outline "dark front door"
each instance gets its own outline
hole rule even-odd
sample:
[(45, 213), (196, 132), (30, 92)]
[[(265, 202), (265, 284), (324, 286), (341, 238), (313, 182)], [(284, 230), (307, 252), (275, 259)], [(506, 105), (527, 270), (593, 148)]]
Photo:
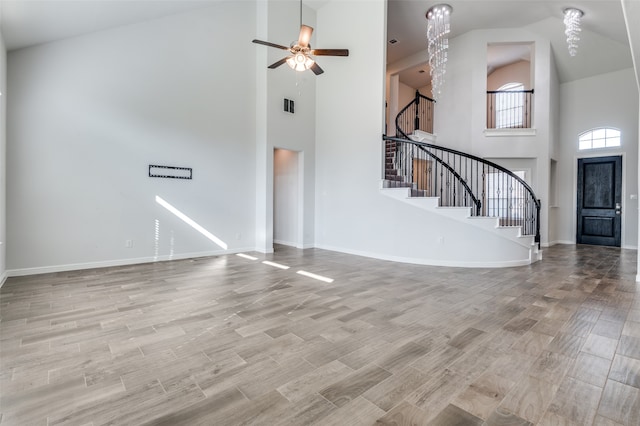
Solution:
[(610, 157), (586, 158), (578, 160), (577, 194), (577, 243), (621, 247), (621, 205), (622, 159), (619, 155)]

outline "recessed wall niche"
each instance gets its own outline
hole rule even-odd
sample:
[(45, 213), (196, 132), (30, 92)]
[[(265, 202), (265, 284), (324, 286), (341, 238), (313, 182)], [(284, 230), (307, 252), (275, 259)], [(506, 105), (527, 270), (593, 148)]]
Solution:
[(534, 70), (533, 64), (534, 52), (534, 42), (525, 42), (521, 43), (487, 43), (487, 128), (532, 128), (532, 117)]

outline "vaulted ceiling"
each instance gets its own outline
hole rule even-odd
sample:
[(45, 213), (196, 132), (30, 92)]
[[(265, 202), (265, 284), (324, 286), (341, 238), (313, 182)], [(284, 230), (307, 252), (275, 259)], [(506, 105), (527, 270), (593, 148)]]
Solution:
[[(620, 0), (571, 0), (560, 2), (556, 0), (450, 0), (449, 4), (453, 7), (451, 38), (475, 29), (521, 27), (550, 39), (560, 81), (564, 82), (633, 66), (624, 18)], [(11, 50), (183, 12), (207, 6), (219, 0), (3, 0), (0, 3), (0, 24), (7, 48)], [(391, 63), (426, 49), (426, 25), (425, 14), (429, 7), (436, 3), (422, 0), (388, 0), (388, 39), (395, 38), (399, 43), (387, 46), (387, 62)], [(562, 17), (562, 9), (571, 6), (584, 10), (582, 38), (578, 56), (570, 57), (567, 53)], [(349, 1), (345, 0), (303, 0), (304, 5), (316, 8), (321, 7), (329, 1)], [(421, 78), (428, 79), (428, 72), (421, 74)]]
[(63, 39), (93, 32), (141, 22), (208, 6), (215, 0), (0, 0), (0, 27), (8, 50), (12, 50)]
[[(556, 0), (453, 0), (445, 2), (452, 6), (450, 39), (473, 30), (496, 28), (523, 28), (550, 40), (560, 82), (571, 81), (603, 73), (633, 67), (632, 59), (622, 7), (620, 0), (571, 0), (560, 2)], [(427, 48), (425, 12), (435, 3), (413, 0), (388, 0), (388, 40), (395, 39), (399, 42), (387, 46), (387, 63), (391, 64)], [(583, 10), (581, 41), (578, 55), (574, 57), (568, 55), (563, 20), (563, 10), (569, 6)], [(417, 74), (419, 70), (429, 69), (423, 65), (406, 71), (401, 76), (401, 80), (415, 88), (424, 86), (430, 77), (428, 73)], [(513, 61), (517, 60), (522, 52), (514, 52)], [(495, 59), (504, 62), (509, 59), (502, 57)], [(488, 68), (498, 65), (489, 63)]]

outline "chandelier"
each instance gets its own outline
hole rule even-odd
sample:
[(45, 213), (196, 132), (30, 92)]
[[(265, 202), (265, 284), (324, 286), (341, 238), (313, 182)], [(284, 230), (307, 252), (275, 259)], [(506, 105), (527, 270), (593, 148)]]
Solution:
[(568, 49), (570, 56), (574, 56), (577, 54), (578, 46), (578, 42), (580, 39), (579, 35), (581, 31), (580, 25), (580, 21), (584, 13), (580, 10), (575, 8), (568, 8), (563, 11), (564, 13), (565, 34), (567, 38)]
[(436, 101), (441, 93), (446, 69), (448, 45), (448, 40), (447, 36), (450, 31), (450, 15), (452, 11), (452, 6), (445, 4), (440, 4), (432, 7), (427, 11), (426, 16), (428, 24), (427, 28), (428, 50), (428, 61), (430, 68), (432, 91), (432, 96)]

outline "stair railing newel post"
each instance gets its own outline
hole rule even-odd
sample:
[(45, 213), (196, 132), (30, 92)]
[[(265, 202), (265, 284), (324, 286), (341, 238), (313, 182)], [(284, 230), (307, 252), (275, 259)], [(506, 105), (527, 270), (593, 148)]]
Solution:
[[(453, 176), (451, 172), (451, 170), (448, 175), (448, 182), (447, 184), (449, 187), (450, 196), (452, 197), (452, 202), (455, 207), (457, 205), (456, 200), (455, 184), (451, 181)], [(447, 155), (447, 162), (449, 163), (450, 159), (449, 152)], [(454, 162), (454, 168), (455, 166), (455, 161)], [(455, 155), (454, 154), (454, 158), (455, 160)]]
[(415, 99), (414, 98), (415, 106), (415, 111), (414, 128), (414, 132), (420, 129), (420, 120), (419, 116), (420, 110), (420, 94), (418, 90), (416, 90)]
[(541, 242), (540, 229), (540, 220), (541, 200), (537, 199), (536, 220), (536, 232), (535, 239), (534, 241), (538, 243), (538, 249), (540, 249)]
[[(396, 135), (410, 140), (409, 135), (414, 133), (417, 130), (422, 130), (433, 133), (433, 115), (435, 100), (425, 96), (416, 91), (416, 95), (414, 99), (409, 102), (398, 114), (395, 121), (396, 127)], [(424, 125), (425, 129), (420, 129), (421, 123)]]

